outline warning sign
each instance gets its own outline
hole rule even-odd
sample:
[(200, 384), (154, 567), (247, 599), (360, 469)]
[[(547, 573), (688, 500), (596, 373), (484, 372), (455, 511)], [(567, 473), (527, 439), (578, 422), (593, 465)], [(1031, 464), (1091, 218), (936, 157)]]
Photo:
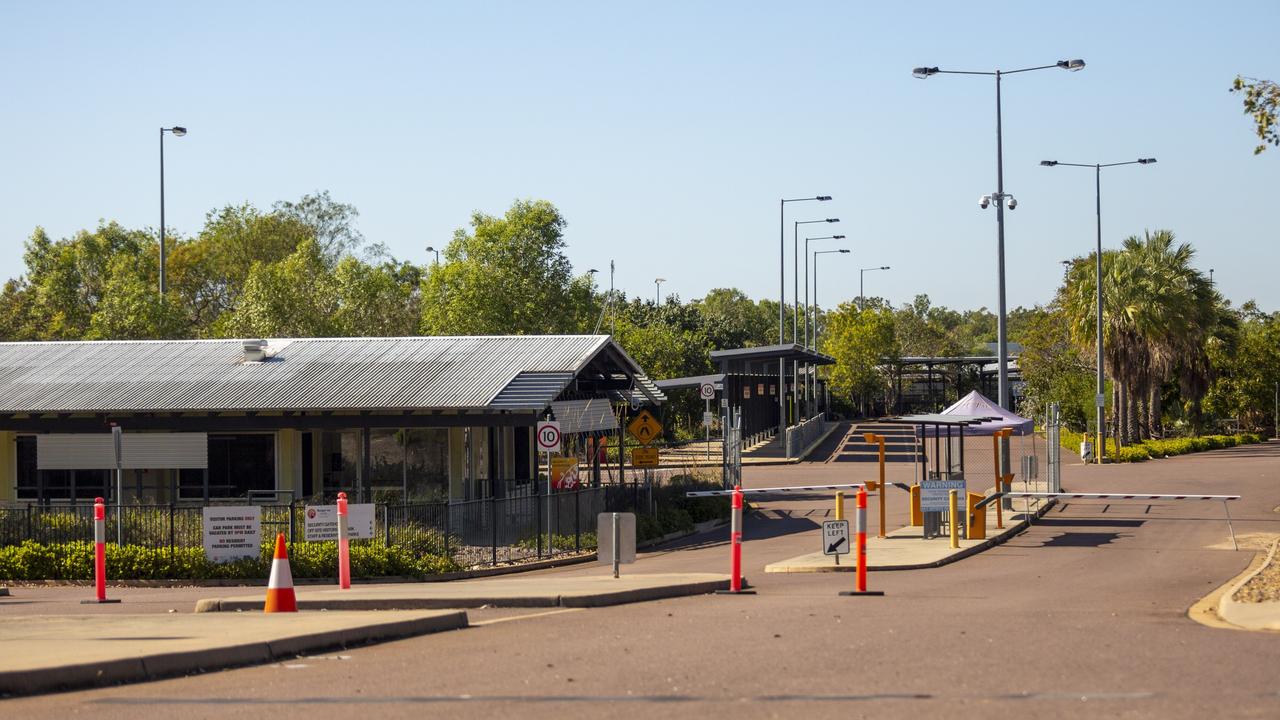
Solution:
[(659, 437), (663, 429), (661, 423), (647, 410), (642, 410), (627, 424), (627, 430), (636, 440), (645, 445), (649, 444)]
[[(336, 505), (310, 505), (305, 507), (304, 538), (307, 542), (318, 541), (336, 541), (338, 537), (338, 518)], [(347, 525), (349, 539), (370, 539), (374, 537), (375, 510), (372, 503), (350, 503), (348, 507)]]

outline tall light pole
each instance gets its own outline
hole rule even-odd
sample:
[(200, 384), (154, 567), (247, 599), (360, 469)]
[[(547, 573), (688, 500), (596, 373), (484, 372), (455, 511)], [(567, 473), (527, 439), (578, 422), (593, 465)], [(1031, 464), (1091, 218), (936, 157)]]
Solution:
[(159, 245), (159, 291), (162, 301), (166, 291), (166, 260), (165, 227), (164, 156), (164, 133), (170, 133), (177, 137), (181, 137), (187, 135), (187, 128), (180, 126), (175, 126), (170, 128), (160, 128), (160, 222)]
[(661, 302), (660, 291), (660, 285), (667, 279), (658, 277), (660, 278), (655, 278), (655, 295), (656, 299), (655, 302), (656, 306), (660, 306)]
[(864, 276), (866, 271), (879, 271), (892, 269), (889, 266), (877, 266), (879, 267), (861, 268), (859, 272), (860, 276), (858, 303), (859, 312), (863, 310), (864, 302)]
[(924, 79), (936, 74), (953, 74), (994, 76), (996, 81), (997, 189), (994, 195), (984, 197), (980, 204), (984, 209), (993, 198), (996, 204), (997, 236), (998, 308), (998, 401), (1001, 407), (1012, 410), (1008, 382), (1008, 355), (1006, 325), (1005, 257), (1004, 249), (1004, 211), (1006, 200), (1010, 210), (1016, 208), (1016, 201), (1004, 192), (1003, 175), (1001, 96), (1001, 79), (1005, 75), (1055, 68), (1077, 71), (1085, 67), (1085, 62), (1079, 59), (1058, 61), (1054, 64), (1007, 71), (945, 71), (935, 67), (918, 67), (913, 69), (913, 76)]
[(1100, 181), (1101, 169), (1111, 167), (1136, 164), (1145, 165), (1157, 163), (1155, 158), (1141, 158), (1131, 161), (1103, 164), (1082, 164), (1061, 162), (1052, 160), (1041, 161), (1041, 166), (1052, 167), (1059, 166), (1093, 168), (1095, 172), (1096, 245), (1095, 256), (1095, 302), (1096, 388), (1095, 404), (1096, 412), (1096, 436), (1097, 442), (1094, 455), (1098, 464), (1102, 464), (1105, 453), (1105, 398), (1103, 318), (1102, 261), (1102, 238), (1100, 192)]
[[(811, 238), (806, 238), (804, 255), (805, 277), (804, 312), (804, 342), (803, 347), (810, 348), (810, 335), (809, 328), (810, 322), (809, 267), (810, 263), (809, 242), (828, 239), (845, 239), (846, 235), (833, 235)], [(804, 385), (806, 389), (806, 401), (811, 403), (815, 395), (816, 383), (813, 379), (814, 368), (806, 362), (806, 381)], [(811, 348), (816, 350), (816, 341)], [(838, 219), (827, 221), (829, 222), (838, 222)], [(816, 316), (814, 322), (816, 334)]]
[(814, 347), (816, 351), (818, 343), (818, 327), (816, 321), (817, 315), (819, 311), (818, 294), (818, 256), (824, 254), (832, 254), (836, 253), (843, 254), (847, 254), (851, 251), (848, 249), (838, 249), (834, 250), (818, 251), (813, 252), (814, 278), (814, 288), (813, 292), (814, 306), (814, 315), (815, 319), (814, 326)]
[(439, 251), (432, 246), (428, 246), (425, 248), (426, 252), (430, 252), (434, 253), (435, 259), (434, 261), (437, 266), (439, 263)]
[[(799, 272), (801, 258), (799, 254), (798, 229), (799, 224), (832, 223), (839, 223), (839, 218), (824, 218), (826, 219), (793, 222), (793, 342), (801, 337), (801, 331), (798, 326), (801, 310), (801, 305), (799, 297)], [(800, 413), (807, 418), (811, 399), (808, 393), (809, 382), (800, 383), (799, 361), (794, 361), (793, 366), (793, 388), (802, 387), (806, 390), (802, 405), (800, 395), (794, 395), (796, 407), (804, 411)], [(807, 242), (804, 266), (805, 270), (805, 301), (807, 314), (808, 292), (807, 288), (808, 280)], [(811, 369), (806, 362), (806, 378)], [(808, 324), (806, 314), (805, 329), (806, 337)], [(802, 346), (807, 348), (807, 336)]]
[[(780, 281), (779, 312), (779, 346), (783, 345), (785, 341), (785, 209), (787, 203), (807, 201), (829, 201), (833, 198), (827, 194), (818, 196), (790, 199), (780, 199), (780, 218), (779, 237), (780, 265), (779, 269)], [(777, 391), (779, 410), (779, 423), (778, 438), (785, 448), (785, 432), (788, 420), (786, 406), (785, 361), (779, 356), (779, 379)]]

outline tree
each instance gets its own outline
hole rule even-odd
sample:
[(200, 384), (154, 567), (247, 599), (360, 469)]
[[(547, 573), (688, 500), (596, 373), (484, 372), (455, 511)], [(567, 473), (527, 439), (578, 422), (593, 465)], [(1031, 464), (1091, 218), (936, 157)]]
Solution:
[(857, 398), (866, 399), (888, 388), (888, 381), (881, 368), (883, 358), (894, 355), (898, 340), (895, 333), (895, 315), (892, 310), (878, 306), (866, 306), (860, 311), (855, 303), (841, 303), (836, 310), (827, 314), (827, 329), (821, 337), (821, 349), (836, 359), (836, 365), (830, 369), (828, 380), (834, 394), (847, 398), (852, 402)]
[(714, 350), (762, 346), (776, 343), (776, 305), (774, 306), (775, 314), (771, 317), (767, 310), (736, 288), (718, 288), (710, 291), (700, 300), (692, 304), (701, 315), (703, 330), (709, 345)]
[(563, 251), (565, 219), (551, 203), (544, 201), (518, 201), (500, 218), (477, 212), (472, 215), (470, 232), (459, 228), (444, 252), (444, 263), (434, 267), (423, 284), (422, 333), (442, 335), (473, 334), (551, 334), (577, 331), (594, 323), (598, 305), (582, 306), (589, 299), (590, 280), (583, 278), (575, 282), (570, 264)]
[(1280, 123), (1276, 120), (1280, 112), (1280, 86), (1273, 81), (1237, 76), (1233, 82), (1231, 93), (1244, 93), (1243, 105), (1244, 113), (1251, 116), (1255, 126), (1255, 132), (1261, 143), (1254, 148), (1254, 155), (1265, 152), (1268, 144), (1280, 146)]
[(353, 225), (359, 214), (354, 206), (333, 201), (327, 190), (314, 194), (306, 195), (297, 202), (279, 201), (273, 206), (273, 213), (294, 220), (309, 228), (322, 256), (327, 264), (334, 265), (344, 256), (352, 253), (363, 245), (364, 237)]
[(1095, 387), (1092, 347), (1085, 349), (1071, 341), (1069, 317), (1057, 306), (1021, 311), (1020, 316), (1022, 327), (1019, 337), (1023, 347), (1019, 360), (1019, 367), (1025, 386), (1022, 414), (1028, 417), (1040, 416), (1051, 402), (1059, 402), (1063, 422), (1072, 430), (1081, 432), (1092, 429)]

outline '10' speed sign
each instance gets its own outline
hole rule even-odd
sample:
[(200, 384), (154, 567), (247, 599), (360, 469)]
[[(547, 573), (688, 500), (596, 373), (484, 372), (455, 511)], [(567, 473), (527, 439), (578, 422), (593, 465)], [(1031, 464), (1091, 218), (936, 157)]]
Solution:
[(543, 421), (538, 423), (536, 427), (537, 445), (539, 450), (545, 452), (558, 452), (561, 448), (561, 436), (560, 423), (553, 421)]

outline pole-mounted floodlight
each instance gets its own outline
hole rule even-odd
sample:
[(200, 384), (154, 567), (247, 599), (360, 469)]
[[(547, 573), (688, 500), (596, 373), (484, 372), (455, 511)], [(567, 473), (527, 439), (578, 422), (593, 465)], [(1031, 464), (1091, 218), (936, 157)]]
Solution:
[(1073, 72), (1078, 71), (1084, 68), (1086, 64), (1082, 59), (1073, 59), (1071, 60), (1065, 60), (1059, 61), (1055, 64), (1061, 68), (1066, 69)]
[(170, 133), (177, 137), (181, 137), (187, 135), (187, 128), (180, 126), (174, 126), (170, 128), (160, 127), (160, 218), (159, 241), (159, 291), (162, 301), (167, 290), (166, 277), (165, 217), (164, 174), (164, 133)]

